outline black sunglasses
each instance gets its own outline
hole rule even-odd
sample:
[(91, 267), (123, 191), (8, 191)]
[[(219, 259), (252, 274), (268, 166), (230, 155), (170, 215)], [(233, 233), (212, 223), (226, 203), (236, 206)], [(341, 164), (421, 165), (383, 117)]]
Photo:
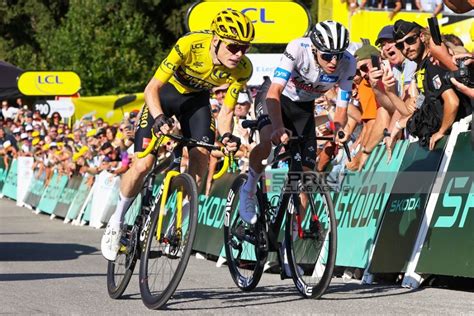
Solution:
[(326, 61), (329, 62), (331, 62), (333, 58), (336, 58), (336, 61), (340, 61), (338, 60), (342, 59), (343, 53), (320, 53), (321, 58)]
[(245, 54), (249, 51), (250, 47), (250, 44), (244, 44), (230, 43), (224, 42), (227, 49), (227, 50), (233, 54), (237, 54), (239, 51), (243, 53), (241, 54)]
[(361, 71), (365, 72), (365, 73), (369, 72), (369, 66), (366, 65), (368, 64), (365, 64), (361, 65), (358, 69), (357, 67), (356, 74), (356, 75), (360, 76), (361, 75)]
[(405, 46), (405, 43), (409, 45), (411, 45), (415, 44), (417, 39), (419, 35), (420, 34), (415, 34), (406, 38), (402, 41), (401, 42), (397, 42), (395, 43), (395, 47), (400, 50), (403, 50)]

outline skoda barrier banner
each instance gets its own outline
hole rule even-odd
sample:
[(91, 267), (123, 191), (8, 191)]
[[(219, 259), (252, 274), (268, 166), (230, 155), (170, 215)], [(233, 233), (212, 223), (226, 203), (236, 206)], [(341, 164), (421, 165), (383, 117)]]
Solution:
[(427, 235), (422, 248), (418, 264), (415, 270), (418, 274), (433, 274), (470, 277), (474, 277), (474, 156), (474, 152), (471, 146), (471, 132), (459, 134), (445, 178), (443, 182)]
[(17, 161), (18, 165), (17, 170), (17, 178), (18, 176), (17, 185), (17, 205), (22, 206), (26, 197), (28, 193), (28, 189), (33, 178), (33, 165), (34, 161), (33, 157), (18, 157)]
[(17, 161), (15, 158), (11, 163), (9, 170), (2, 189), (2, 194), (14, 200), (16, 200), (17, 192)]
[(0, 159), (0, 192), (1, 192), (6, 178), (7, 176), (8, 171), (4, 163), (3, 159)]
[(55, 208), (59, 198), (61, 195), (68, 181), (68, 177), (64, 175), (60, 175), (55, 172), (50, 181), (42, 196), (38, 206), (38, 210), (50, 214), (52, 214)]
[(387, 174), (387, 177), (396, 177), (392, 191), (384, 212), (383, 220), (381, 224), (369, 270), (370, 273), (392, 273), (405, 272), (409, 261), (429, 197), (444, 153), (445, 139), (441, 139), (434, 150), (430, 152), (426, 147), (422, 147), (417, 143), (410, 143), (403, 159), (399, 174)]
[(74, 198), (77, 193), (82, 180), (82, 178), (78, 176), (73, 176), (75, 177), (70, 178), (67, 184), (58, 200), (58, 201), (53, 213), (55, 215), (62, 218), (66, 218), (68, 212), (69, 206), (74, 199)]
[[(409, 145), (409, 141), (399, 141), (394, 149), (391, 161), (387, 162), (385, 147), (378, 146), (370, 156), (362, 172), (348, 172), (343, 181), (341, 192), (335, 195), (336, 200), (335, 207), (336, 219), (338, 223), (338, 248), (336, 260), (336, 265), (364, 268), (367, 266), (370, 251), (384, 210), (386, 206), (395, 180), (395, 176), (399, 170), (405, 153)], [(386, 173), (392, 173), (394, 177), (390, 178), (386, 177)]]
[(44, 182), (45, 182), (46, 174), (44, 171), (40, 174), (39, 175), (40, 170), (35, 170), (33, 178), (31, 182), (24, 202), (25, 204), (35, 208), (37, 207), (41, 199), (41, 197), (45, 189)]
[(209, 196), (201, 195), (199, 197), (199, 204), (198, 223), (196, 237), (192, 248), (197, 251), (218, 256), (220, 255), (223, 243), (223, 226), (224, 222), (226, 201), (229, 188), (238, 174), (226, 173), (220, 178), (215, 180), (211, 188)]
[(65, 217), (66, 221), (76, 219), (79, 214), (80, 210), (82, 207), (84, 203), (91, 188), (89, 186), (88, 182), (91, 179), (87, 177), (83, 177), (80, 184), (75, 196), (74, 197), (70, 202), (70, 204), (67, 213)]

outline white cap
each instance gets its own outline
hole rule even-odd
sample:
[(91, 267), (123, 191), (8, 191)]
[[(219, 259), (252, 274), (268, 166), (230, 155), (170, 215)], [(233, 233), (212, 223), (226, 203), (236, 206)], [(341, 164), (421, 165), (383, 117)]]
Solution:
[(30, 125), (28, 125), (25, 127), (25, 131), (28, 131), (26, 132), (31, 131), (33, 130), (33, 127)]
[(27, 139), (28, 138), (28, 134), (26, 133), (21, 133), (20, 138), (21, 139)]
[(49, 147), (51, 148), (52, 147), (57, 147), (57, 143), (55, 142), (51, 142)]
[(8, 140), (6, 140), (3, 144), (3, 148), (5, 148), (5, 149), (11, 146), (11, 142)]
[(251, 102), (247, 93), (243, 92), (240, 92), (237, 100), (237, 103), (251, 103)]
[(21, 132), (21, 130), (18, 126), (17, 128), (13, 129), (13, 133), (16, 134)]

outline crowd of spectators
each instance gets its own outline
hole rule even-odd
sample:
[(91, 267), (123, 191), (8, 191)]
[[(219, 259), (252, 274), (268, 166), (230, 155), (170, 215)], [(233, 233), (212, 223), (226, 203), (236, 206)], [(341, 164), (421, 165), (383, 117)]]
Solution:
[[(388, 159), (397, 140), (418, 137), (421, 145), (432, 150), (443, 136), (449, 134), (452, 123), (471, 113), (471, 103), (474, 96), (474, 88), (453, 78), (448, 83), (443, 79), (448, 72), (445, 60), (438, 60), (437, 56), (442, 56), (455, 65), (462, 58), (464, 63), (470, 70), (472, 80), (473, 55), (465, 50), (462, 42), (456, 35), (448, 34), (443, 36), (443, 45), (434, 48), (429, 31), (413, 22), (399, 20), (393, 25), (388, 25), (381, 30), (374, 46), (366, 42), (353, 52), (357, 62), (357, 71), (354, 79), (352, 96), (348, 111), (348, 122), (344, 131), (351, 135), (351, 148), (352, 162), (347, 163), (347, 169), (355, 171), (362, 170), (369, 156), (376, 146), (383, 144), (387, 147)], [(45, 174), (47, 180), (55, 172), (68, 175), (91, 176), (106, 170), (115, 175), (123, 174), (133, 162), (134, 125), (139, 114), (137, 110), (127, 113), (120, 123), (109, 124), (101, 118), (80, 120), (68, 125), (57, 111), (46, 117), (22, 103), (20, 98), (14, 103), (3, 99), (0, 124), (0, 156), (7, 168), (13, 159), (20, 156), (33, 157), (37, 174)], [(242, 145), (235, 155), (235, 167), (242, 172), (247, 171), (249, 154), (258, 138), (250, 136), (250, 131), (242, 127), (241, 122), (246, 119), (255, 119), (254, 109), (254, 99), (257, 87), (250, 87), (247, 91), (240, 92), (234, 111), (234, 134), (242, 139)], [(332, 119), (334, 115), (337, 86), (316, 100), (315, 113), (317, 135), (331, 135), (333, 131)], [(337, 147), (333, 142), (321, 141), (318, 145), (317, 171), (329, 171), (330, 161), (338, 155)], [(221, 108), (228, 86), (213, 88), (210, 103), (210, 109), (215, 119)], [(223, 155), (222, 151), (212, 151), (206, 187), (207, 195), (210, 190), (214, 174), (222, 165)], [(172, 151), (175, 143), (169, 139), (161, 145), (159, 156)], [(445, 49), (445, 54), (431, 54), (431, 49)], [(380, 65), (373, 65), (373, 56), (377, 56)], [(186, 164), (186, 152), (183, 156), (183, 169)], [(175, 132), (179, 132), (179, 123)]]

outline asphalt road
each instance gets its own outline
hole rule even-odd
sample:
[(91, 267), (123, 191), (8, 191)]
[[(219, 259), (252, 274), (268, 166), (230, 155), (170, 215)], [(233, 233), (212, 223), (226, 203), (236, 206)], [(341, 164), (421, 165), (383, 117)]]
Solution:
[[(47, 214), (36, 215), (29, 209), (17, 207), (13, 201), (0, 198), (0, 314), (102, 315), (107, 314), (113, 315), (159, 313), (164, 311), (150, 311), (141, 303), (137, 275), (133, 277), (123, 299), (114, 301), (108, 297), (106, 286), (106, 261), (102, 257), (99, 249), (102, 230), (65, 224), (59, 219), (51, 220)], [(166, 313), (207, 314), (252, 314), (256, 315), (283, 314), (448, 314), (456, 315), (465, 314), (474, 315), (474, 292), (425, 287), (416, 290), (404, 289), (397, 285), (361, 285), (354, 281), (345, 284), (340, 278), (333, 278), (327, 294), (318, 300), (308, 300), (300, 298), (291, 280), (281, 281), (278, 275), (265, 273), (257, 289), (249, 293), (239, 291), (233, 284), (226, 266), (217, 269), (215, 262), (192, 257), (178, 290), (165, 307)]]

